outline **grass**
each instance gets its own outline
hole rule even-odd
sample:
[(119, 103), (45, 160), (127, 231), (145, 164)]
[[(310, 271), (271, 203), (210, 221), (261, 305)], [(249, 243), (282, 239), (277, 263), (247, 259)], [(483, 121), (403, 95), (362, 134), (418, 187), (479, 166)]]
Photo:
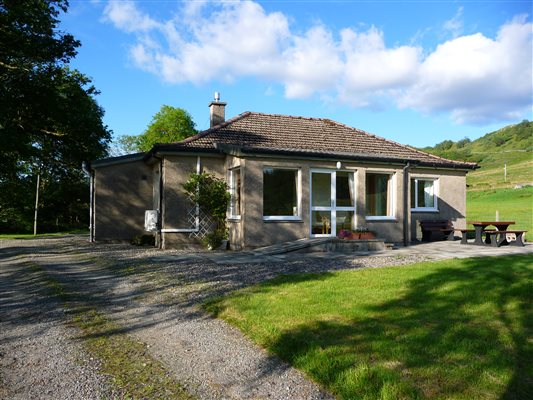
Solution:
[(48, 237), (62, 236), (72, 234), (89, 234), (88, 230), (81, 229), (79, 230), (74, 230), (62, 232), (45, 233), (34, 235), (31, 233), (18, 233), (4, 234), (0, 234), (0, 240), (17, 239), (28, 239)]
[[(467, 183), (471, 188), (471, 190), (482, 190), (498, 188), (512, 188), (516, 185), (533, 184), (533, 161), (532, 152), (516, 151), (503, 151), (495, 155), (490, 155), (480, 164), (481, 168), (467, 174)], [(504, 165), (507, 164), (507, 175), (504, 174)]]
[(533, 257), (523, 256), (453, 260), (396, 267), (327, 273), (283, 276), (211, 301), (206, 306), (207, 310), (233, 324), (260, 345), (303, 371), (310, 377), (342, 399), (415, 399), (419, 398), (460, 399), (526, 399), (533, 391), (533, 353), (531, 339), (533, 332)]
[(508, 229), (513, 229), (528, 230), (527, 237), (533, 238), (533, 187), (527, 187), (520, 189), (505, 189), (478, 191), (467, 191), (467, 221), (486, 220), (495, 220), (496, 214), (498, 210), (500, 222), (509, 220), (517, 222)]
[(81, 298), (78, 294), (70, 292), (64, 285), (48, 276), (45, 270), (37, 264), (30, 264), (31, 270), (49, 290), (51, 294), (63, 302), (68, 312), (68, 323), (78, 329), (80, 333), (79, 337), (86, 351), (100, 361), (100, 372), (109, 376), (111, 383), (121, 394), (115, 398), (134, 399), (163, 399), (186, 400), (193, 399), (165, 369), (160, 362), (149, 355), (145, 344), (135, 340), (126, 333), (124, 329), (109, 319), (90, 304), (90, 300)]

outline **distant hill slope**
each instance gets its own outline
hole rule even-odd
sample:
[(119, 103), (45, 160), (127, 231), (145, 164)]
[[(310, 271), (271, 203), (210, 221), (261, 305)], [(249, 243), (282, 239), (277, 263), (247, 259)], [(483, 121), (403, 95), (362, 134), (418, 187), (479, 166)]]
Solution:
[(432, 147), (422, 148), (422, 150), (448, 159), (478, 162), (481, 168), (467, 175), (467, 182), (471, 190), (512, 187), (519, 185), (533, 185), (533, 122), (525, 120), (517, 124), (507, 126), (473, 141), (466, 138), (457, 142), (446, 140)]

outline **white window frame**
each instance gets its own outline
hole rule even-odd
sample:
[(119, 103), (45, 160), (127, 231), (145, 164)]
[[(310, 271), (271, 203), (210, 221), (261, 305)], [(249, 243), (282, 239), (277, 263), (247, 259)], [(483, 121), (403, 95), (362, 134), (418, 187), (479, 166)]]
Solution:
[[(267, 216), (263, 215), (263, 221), (302, 221), (301, 213), (302, 207), (302, 177), (301, 168), (278, 166), (266, 166), (262, 169), (263, 177), (265, 170), (280, 170), (297, 171), (297, 186), (296, 190), (297, 194), (297, 199), (296, 203), (297, 211), (297, 215), (277, 216)], [(264, 182), (262, 188), (264, 192)], [(264, 203), (263, 205), (263, 214), (264, 212)], [(262, 193), (263, 198), (264, 200), (264, 193)]]
[[(415, 207), (410, 209), (413, 212), (439, 212), (438, 207), (438, 178), (430, 177), (412, 176), (409, 183), (410, 183), (409, 188), (411, 188), (411, 180), (415, 180), (415, 187), (414, 192), (410, 195), (415, 197)], [(433, 207), (418, 207), (418, 181), (433, 181)]]
[(365, 213), (366, 215), (367, 210), (366, 197), (366, 176), (369, 174), (374, 174), (389, 175), (388, 187), (388, 191), (390, 194), (390, 202), (387, 216), (373, 216), (365, 215), (365, 219), (367, 221), (395, 221), (396, 219), (396, 172), (387, 170), (367, 170), (365, 173)]
[(240, 166), (238, 166), (229, 170), (229, 190), (231, 198), (230, 199), (228, 214), (228, 220), (241, 220), (241, 214), (235, 214), (235, 210), (234, 203), (236, 196), (236, 191), (237, 189), (235, 179), (235, 172), (238, 170), (241, 176), (241, 191), (240, 195), (241, 204), (241, 208), (240, 212), (242, 213), (242, 170)]
[[(310, 208), (309, 223), (310, 237), (336, 237), (337, 219), (337, 211), (352, 211), (354, 216), (352, 222), (352, 230), (356, 228), (357, 208), (357, 187), (355, 183), (357, 171), (344, 169), (340, 170), (326, 169), (315, 168), (310, 170), (309, 179)], [(330, 198), (330, 206), (313, 206), (313, 199), (312, 195), (313, 191), (312, 182), (312, 173), (326, 173), (331, 174)], [(354, 193), (354, 202), (353, 206), (337, 206), (336, 201), (336, 174), (339, 172), (347, 172), (351, 174), (349, 179), (351, 187)], [(313, 211), (330, 211), (331, 215), (331, 234), (312, 234), (313, 224)]]

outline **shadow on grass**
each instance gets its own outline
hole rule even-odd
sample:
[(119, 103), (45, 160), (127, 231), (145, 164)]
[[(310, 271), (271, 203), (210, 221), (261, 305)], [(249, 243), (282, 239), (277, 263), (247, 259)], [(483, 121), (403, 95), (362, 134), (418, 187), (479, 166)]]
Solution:
[[(425, 264), (427, 269), (416, 273), (417, 277), (406, 281), (401, 295), (381, 302), (366, 303), (363, 316), (318, 321), (311, 324), (284, 331), (264, 345), (282, 358), (301, 369), (342, 398), (481, 398), (526, 399), (533, 393), (532, 368), (533, 353), (531, 344), (533, 291), (531, 256), (504, 257), (456, 260), (439, 264)], [(275, 292), (278, 285), (316, 279), (316, 275), (285, 277), (260, 286), (259, 291)]]

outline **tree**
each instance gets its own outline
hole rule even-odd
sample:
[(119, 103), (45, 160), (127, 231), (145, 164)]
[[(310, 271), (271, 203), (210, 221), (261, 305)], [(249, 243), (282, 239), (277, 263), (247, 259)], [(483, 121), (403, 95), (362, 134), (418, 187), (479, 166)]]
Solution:
[(193, 120), (189, 113), (183, 109), (179, 108), (175, 108), (167, 105), (163, 105), (158, 113), (154, 115), (150, 124), (146, 130), (140, 135), (133, 136), (125, 135), (119, 138), (119, 146), (126, 152), (144, 152), (148, 151), (157, 143), (170, 143), (182, 140), (197, 133)]
[[(56, 188), (51, 193), (43, 193), (42, 199), (55, 203), (49, 196), (56, 192), (56, 196), (73, 195), (65, 188), (57, 190), (61, 186), (87, 185), (87, 181), (80, 170), (81, 161), (106, 156), (111, 132), (102, 122), (103, 111), (94, 98), (98, 93), (87, 77), (78, 71), (68, 68), (68, 63), (76, 54), (76, 49), (81, 44), (72, 36), (58, 30), (59, 14), (68, 10), (67, 0), (0, 0), (0, 159), (0, 230), (27, 230), (28, 218), (34, 217), (27, 209), (32, 209), (36, 179), (40, 174), (41, 189)], [(79, 202), (79, 192), (74, 197), (63, 198), (61, 208), (51, 212), (48, 217), (59, 225), (59, 216), (72, 209), (72, 202)], [(67, 219), (73, 219), (71, 214)]]

